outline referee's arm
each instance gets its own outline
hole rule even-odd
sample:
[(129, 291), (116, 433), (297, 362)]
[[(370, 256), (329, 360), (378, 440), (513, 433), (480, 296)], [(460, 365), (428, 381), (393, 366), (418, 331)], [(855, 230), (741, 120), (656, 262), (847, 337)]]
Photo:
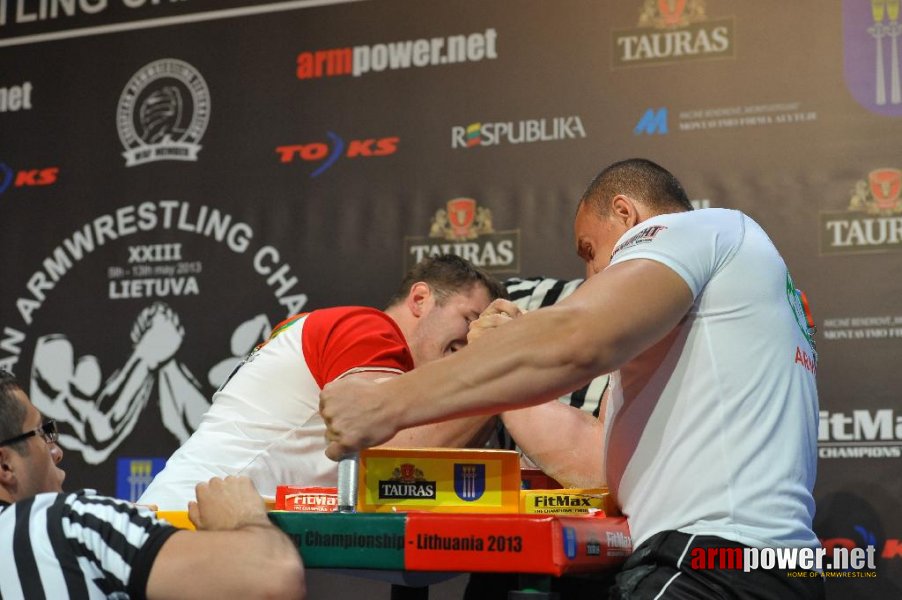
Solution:
[(269, 521), (262, 501), (248, 478), (229, 477), (224, 480), (217, 478), (197, 486), (197, 503), (192, 503), (188, 514), (199, 531), (179, 531), (168, 538), (157, 553), (147, 581), (146, 596), (149, 600), (165, 599), (224, 598), (305, 598), (305, 584), (303, 568), (297, 548), (287, 536)]

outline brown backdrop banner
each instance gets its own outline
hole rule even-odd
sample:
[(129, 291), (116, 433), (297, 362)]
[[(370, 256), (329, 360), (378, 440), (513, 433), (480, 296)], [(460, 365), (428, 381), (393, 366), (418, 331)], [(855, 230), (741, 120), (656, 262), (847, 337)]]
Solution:
[(682, 180), (696, 205), (742, 209), (766, 227), (809, 299), (818, 327), (820, 414), (816, 529), (827, 547), (875, 547), (877, 578), (833, 580), (829, 593), (836, 598), (899, 597), (902, 587), (900, 355), (902, 351), (902, 75), (898, 0), (762, 1), (553, 0), (177, 1), (0, 2), (0, 365), (17, 373), (41, 410), (61, 422), (69, 488), (88, 486), (133, 499), (192, 430), (228, 371), (280, 320), (298, 311), (338, 304), (383, 306), (404, 270), (427, 255), (454, 251), (502, 277), (544, 275), (571, 279), (583, 273), (570, 241), (576, 200), (596, 171), (614, 160), (641, 155), (664, 164)]

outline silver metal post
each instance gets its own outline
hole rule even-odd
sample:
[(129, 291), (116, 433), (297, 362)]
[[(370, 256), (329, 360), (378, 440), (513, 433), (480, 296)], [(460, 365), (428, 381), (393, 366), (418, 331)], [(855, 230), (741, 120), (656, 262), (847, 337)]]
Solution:
[(342, 457), (339, 462), (338, 469), (338, 511), (346, 513), (356, 511), (358, 487), (359, 461), (359, 453), (352, 453)]

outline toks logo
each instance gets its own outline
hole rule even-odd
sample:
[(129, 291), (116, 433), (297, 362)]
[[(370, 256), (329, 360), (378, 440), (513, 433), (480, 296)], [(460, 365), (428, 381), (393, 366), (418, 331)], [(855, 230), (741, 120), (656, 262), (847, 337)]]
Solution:
[(820, 212), (820, 254), (841, 254), (896, 251), (902, 249), (902, 170), (895, 168), (879, 168), (868, 173), (867, 179), (860, 180), (854, 185), (847, 212)]
[(445, 208), (438, 210), (433, 218), (428, 238), (420, 237), (406, 237), (404, 241), (405, 272), (425, 258), (442, 254), (454, 254), (466, 259), (489, 272), (515, 272), (519, 270), (519, 234), (517, 230), (497, 232), (493, 228), (491, 211), (487, 208), (478, 206), (476, 200), (469, 198), (455, 198), (447, 202)]
[(0, 196), (11, 187), (28, 187), (45, 186), (53, 184), (58, 180), (59, 167), (50, 167), (34, 169), (15, 170), (4, 162), (0, 162)]
[(860, 540), (859, 542), (849, 537), (827, 537), (821, 538), (821, 542), (828, 555), (832, 555), (837, 547), (850, 551), (856, 548), (874, 548), (879, 557), (885, 560), (902, 559), (902, 540), (895, 538), (878, 539), (877, 535), (862, 525), (852, 526)]
[(733, 18), (708, 20), (705, 13), (705, 0), (644, 0), (640, 12), (637, 29), (613, 31), (613, 46), (612, 59), (614, 68), (620, 68), (700, 59), (729, 58), (734, 57), (733, 40)]
[(362, 157), (372, 157), (392, 155), (396, 152), (400, 137), (393, 137), (354, 139), (347, 143), (335, 133), (328, 131), (327, 136), (330, 142), (313, 142), (302, 144), (276, 146), (275, 152), (279, 155), (280, 162), (284, 164), (299, 161), (317, 163), (324, 160), (310, 175), (311, 178), (317, 177), (334, 165), (337, 160), (343, 156), (352, 159)]

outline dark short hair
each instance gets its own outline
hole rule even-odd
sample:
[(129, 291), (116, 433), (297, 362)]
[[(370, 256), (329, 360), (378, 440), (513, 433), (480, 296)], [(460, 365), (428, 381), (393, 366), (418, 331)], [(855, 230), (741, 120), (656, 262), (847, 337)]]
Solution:
[[(17, 397), (14, 392), (23, 390), (14, 375), (5, 369), (0, 369), (0, 440), (10, 439), (21, 434), (26, 415), (26, 409)], [(27, 445), (24, 440), (7, 446), (22, 454), (27, 451)]]
[(614, 163), (601, 171), (592, 181), (580, 199), (579, 206), (587, 205), (602, 217), (610, 214), (611, 201), (619, 194), (624, 194), (642, 203), (655, 213), (680, 212), (694, 210), (684, 189), (676, 177), (664, 168), (648, 159), (633, 158)]
[(418, 263), (407, 272), (397, 291), (389, 300), (388, 307), (403, 302), (416, 282), (425, 282), (436, 296), (436, 302), (439, 306), (449, 297), (456, 293), (466, 293), (475, 285), (483, 285), (492, 300), (499, 298), (507, 298), (507, 292), (502, 284), (467, 260), (452, 254), (446, 254), (426, 258)]

